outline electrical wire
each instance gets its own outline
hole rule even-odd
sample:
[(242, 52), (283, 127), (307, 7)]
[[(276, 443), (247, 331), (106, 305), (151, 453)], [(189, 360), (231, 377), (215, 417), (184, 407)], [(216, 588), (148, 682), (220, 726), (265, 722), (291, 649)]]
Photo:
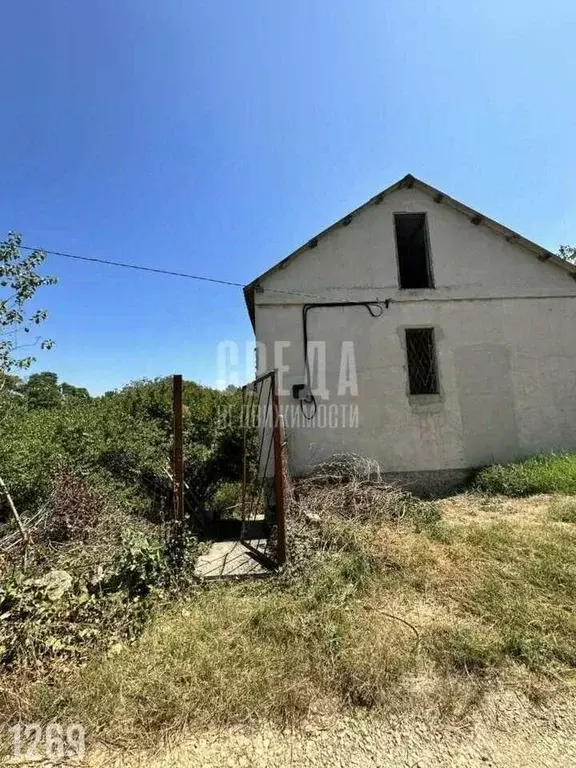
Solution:
[[(305, 304), (302, 308), (303, 342), (304, 362), (306, 378), (306, 385), (308, 389), (307, 397), (300, 400), (300, 408), (305, 418), (310, 421), (314, 419), (318, 409), (317, 403), (311, 387), (311, 371), (308, 350), (308, 313), (313, 309), (361, 306), (366, 308), (370, 315), (374, 318), (381, 317), (384, 312), (384, 308), (388, 309), (391, 300), (387, 299), (382, 301), (378, 300), (351, 302), (353, 301), (339, 302), (328, 302), (313, 304)], [(305, 410), (305, 404), (311, 406), (310, 412)]]
[[(100, 264), (122, 268), (195, 280), (234, 287), (244, 288), (245, 284), (243, 283), (204, 276), (152, 267), (131, 263), (93, 257), (81, 256), (81, 255), (35, 247), (20, 245), (20, 249), (31, 251), (40, 251), (48, 255), (57, 256), (85, 262)], [(295, 291), (276, 289), (266, 289), (266, 292), (328, 301), (329, 297), (316, 294)]]
[[(311, 303), (303, 305), (302, 310), (304, 357), (304, 362), (308, 394), (305, 399), (300, 400), (300, 404), (303, 414), (307, 420), (312, 420), (317, 412), (317, 402), (311, 390), (311, 371), (308, 353), (308, 335), (307, 320), (309, 311), (316, 308), (361, 306), (365, 307), (372, 317), (376, 318), (381, 316), (390, 303), (389, 299), (382, 301), (377, 299), (370, 301), (330, 301), (327, 297), (314, 294), (276, 289), (267, 289), (269, 292), (308, 298), (321, 299), (319, 303)], [(82, 256), (65, 252), (21, 245), (22, 249), (30, 251), (41, 251), (46, 254), (86, 262), (165, 275), (230, 286), (245, 288), (242, 283), (158, 268), (144, 266), (131, 263), (93, 257)], [(305, 403), (312, 406), (312, 412), (308, 414), (304, 408)]]
[(104, 264), (106, 265), (160, 274), (185, 278), (238, 287), (245, 287), (242, 283), (179, 272), (129, 263), (109, 260), (99, 258), (82, 256), (69, 253), (25, 246), (19, 246), (23, 249), (33, 251), (41, 251), (46, 254), (58, 256), (87, 262)]

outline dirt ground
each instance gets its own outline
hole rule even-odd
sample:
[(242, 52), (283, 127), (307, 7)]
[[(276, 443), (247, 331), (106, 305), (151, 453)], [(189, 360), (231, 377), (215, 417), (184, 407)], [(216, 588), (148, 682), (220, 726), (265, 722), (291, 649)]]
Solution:
[(223, 766), (253, 768), (270, 768), (278, 766), (335, 766), (343, 768), (365, 768), (376, 766), (406, 768), (467, 767), (530, 768), (576, 766), (576, 700), (557, 698), (544, 707), (532, 705), (524, 698), (512, 692), (500, 692), (489, 697), (471, 717), (448, 727), (429, 717), (425, 719), (408, 719), (390, 714), (378, 717), (361, 714), (317, 717), (296, 730), (261, 729), (257, 731), (240, 729), (191, 735), (165, 747), (161, 751), (124, 754), (104, 750), (92, 753), (88, 764), (93, 768), (219, 768)]

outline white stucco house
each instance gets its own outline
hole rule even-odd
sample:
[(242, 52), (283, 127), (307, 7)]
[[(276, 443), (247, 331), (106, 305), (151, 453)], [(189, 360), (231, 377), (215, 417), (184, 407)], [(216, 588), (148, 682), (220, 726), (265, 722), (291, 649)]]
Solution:
[(467, 469), (495, 462), (507, 462), (545, 451), (576, 449), (576, 268), (552, 253), (409, 174), (318, 235), (245, 287), (245, 298), (257, 341), (260, 372), (274, 367), (280, 370), (290, 470), (297, 475), (337, 453), (355, 453), (377, 460), (383, 471), (410, 481), (458, 480)]

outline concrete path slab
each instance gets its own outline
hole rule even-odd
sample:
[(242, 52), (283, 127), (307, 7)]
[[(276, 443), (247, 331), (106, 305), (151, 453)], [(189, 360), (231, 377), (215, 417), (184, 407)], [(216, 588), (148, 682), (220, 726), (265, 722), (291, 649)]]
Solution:
[[(203, 578), (262, 576), (272, 572), (256, 559), (247, 547), (239, 541), (219, 541), (212, 544), (208, 553), (198, 557), (195, 569), (195, 576)], [(263, 551), (266, 542), (262, 540), (250, 540), (248, 544)]]

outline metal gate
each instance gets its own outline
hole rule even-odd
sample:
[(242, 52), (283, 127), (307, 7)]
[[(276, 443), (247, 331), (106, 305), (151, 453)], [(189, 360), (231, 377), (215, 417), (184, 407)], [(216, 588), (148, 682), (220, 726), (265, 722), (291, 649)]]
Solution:
[(242, 495), (242, 523), (241, 542), (255, 557), (268, 567), (277, 568), (283, 565), (286, 559), (286, 545), (285, 522), (287, 482), (284, 452), (283, 427), (279, 406), (276, 371), (271, 371), (243, 387), (243, 472)]

